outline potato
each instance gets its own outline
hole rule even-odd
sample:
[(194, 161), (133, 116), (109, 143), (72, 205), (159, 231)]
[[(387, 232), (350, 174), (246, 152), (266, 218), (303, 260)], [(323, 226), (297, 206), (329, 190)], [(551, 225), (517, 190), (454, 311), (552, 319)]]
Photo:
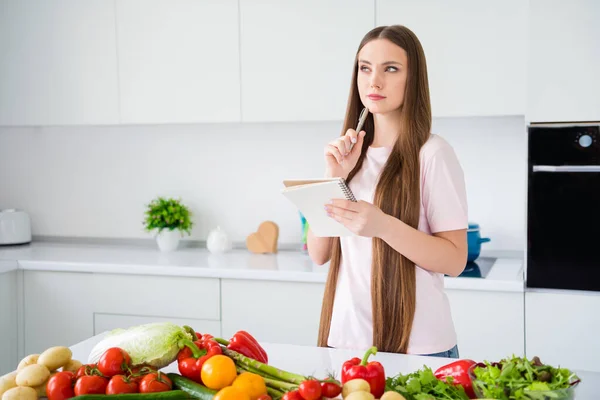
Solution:
[(362, 391), (356, 391), (352, 392), (344, 399), (348, 400), (373, 400), (376, 398), (368, 391), (364, 391), (360, 390)]
[(396, 392), (392, 391), (388, 391), (384, 393), (380, 399), (381, 400), (406, 400), (406, 398), (400, 394)]
[(75, 373), (76, 373), (78, 369), (82, 366), (82, 363), (80, 361), (72, 359), (67, 364), (63, 366), (62, 370), (65, 371), (69, 371)]
[(10, 389), (2, 395), (2, 400), (36, 400), (38, 399), (36, 391), (30, 387), (17, 387)]
[(38, 359), (37, 363), (44, 365), (51, 371), (57, 370), (59, 368), (67, 364), (71, 360), (72, 356), (72, 352), (68, 347), (60, 346), (56, 346), (48, 349), (41, 353)]
[(33, 389), (35, 389), (37, 393), (38, 397), (46, 397), (46, 387), (48, 382), (52, 376), (56, 375), (59, 372), (57, 371), (53, 372), (51, 372), (49, 377), (45, 382), (40, 385), (33, 387)]
[(50, 372), (46, 366), (39, 364), (34, 364), (26, 367), (17, 373), (16, 382), (18, 386), (23, 386), (34, 387), (40, 385), (46, 381), (50, 377)]
[(3, 393), (17, 386), (16, 381), (17, 372), (15, 371), (10, 373), (9, 373), (1, 377), (0, 378), (0, 400), (2, 397)]
[(370, 392), (370, 385), (366, 380), (362, 379), (353, 379), (348, 381), (343, 385), (342, 390), (342, 398), (346, 398), (350, 393), (358, 391), (363, 391)]
[(20, 361), (17, 367), (17, 371), (19, 371), (29, 365), (36, 364), (39, 357), (39, 354), (30, 354), (24, 358)]

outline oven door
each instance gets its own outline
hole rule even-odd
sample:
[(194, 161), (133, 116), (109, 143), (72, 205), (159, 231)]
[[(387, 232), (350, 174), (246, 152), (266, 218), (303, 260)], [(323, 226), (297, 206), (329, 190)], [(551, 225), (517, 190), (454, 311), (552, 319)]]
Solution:
[(530, 172), (528, 194), (528, 238), (527, 261), (527, 287), (600, 291), (600, 166), (534, 166)]

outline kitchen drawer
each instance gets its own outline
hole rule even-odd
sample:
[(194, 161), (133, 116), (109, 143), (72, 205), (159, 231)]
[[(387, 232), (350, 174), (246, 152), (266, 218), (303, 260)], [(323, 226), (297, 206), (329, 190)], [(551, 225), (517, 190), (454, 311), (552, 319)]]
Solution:
[(126, 329), (134, 326), (157, 322), (171, 322), (180, 326), (187, 325), (193, 328), (196, 332), (205, 333), (209, 333), (218, 338), (221, 334), (220, 321), (192, 319), (152, 316), (115, 314), (94, 313), (94, 335), (107, 331), (119, 328)]
[(155, 317), (166, 317), (220, 321), (220, 287), (218, 279), (202, 278), (107, 274), (94, 274), (94, 313), (119, 314)]

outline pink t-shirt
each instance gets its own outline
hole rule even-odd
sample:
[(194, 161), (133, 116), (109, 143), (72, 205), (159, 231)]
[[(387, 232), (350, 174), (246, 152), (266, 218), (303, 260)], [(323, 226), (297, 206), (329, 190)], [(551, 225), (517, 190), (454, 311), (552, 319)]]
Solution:
[[(358, 237), (341, 237), (342, 258), (339, 273), (328, 344), (332, 347), (341, 348), (364, 349), (372, 346), (372, 304), (370, 291), (372, 252), (372, 238)], [(418, 229), (428, 234), (468, 228), (467, 203), (463, 172), (453, 149), (448, 142), (433, 133), (420, 150), (421, 208)], [(448, 299), (444, 291), (444, 274), (430, 272), (416, 265), (416, 309), (408, 349), (408, 354), (430, 354), (449, 350), (457, 344), (456, 335)], [(348, 185), (357, 199), (372, 202), (377, 180), (392, 149), (384, 147), (369, 147), (362, 168)]]

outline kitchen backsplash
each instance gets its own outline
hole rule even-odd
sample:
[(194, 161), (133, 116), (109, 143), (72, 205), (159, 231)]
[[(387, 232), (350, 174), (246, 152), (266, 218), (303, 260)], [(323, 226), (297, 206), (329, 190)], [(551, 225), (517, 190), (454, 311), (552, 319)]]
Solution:
[[(283, 178), (322, 177), (324, 166), (322, 152), (324, 144), (339, 135), (341, 122), (298, 123), (223, 124), (69, 127), (0, 127), (0, 208), (20, 208), (30, 212), (34, 236), (55, 236), (115, 238), (152, 238), (141, 228), (145, 205), (157, 195), (181, 198), (193, 210), (195, 226), (190, 239), (205, 240), (209, 231), (218, 225), (228, 233), (234, 242), (242, 242), (263, 220), (272, 220), (280, 226), (280, 244), (300, 243), (301, 224), (298, 212), (280, 193)], [(525, 243), (525, 225), (527, 149), (525, 122), (522, 116), (487, 118), (446, 118), (434, 120), (433, 131), (448, 140), (457, 152), (466, 176), (470, 220), (481, 224), (482, 235), (493, 239), (485, 248), (489, 250), (523, 250)]]

